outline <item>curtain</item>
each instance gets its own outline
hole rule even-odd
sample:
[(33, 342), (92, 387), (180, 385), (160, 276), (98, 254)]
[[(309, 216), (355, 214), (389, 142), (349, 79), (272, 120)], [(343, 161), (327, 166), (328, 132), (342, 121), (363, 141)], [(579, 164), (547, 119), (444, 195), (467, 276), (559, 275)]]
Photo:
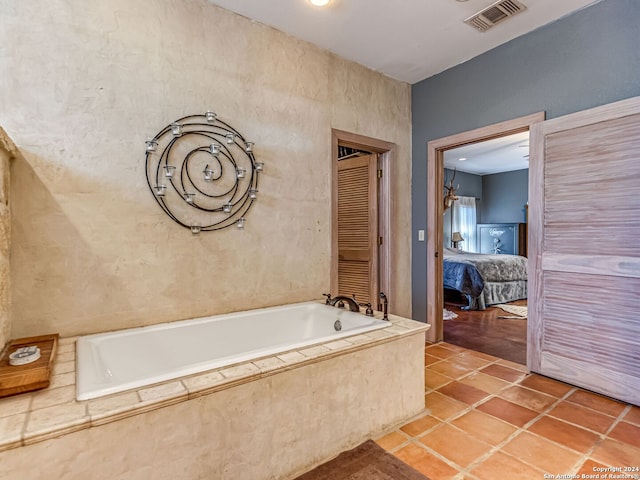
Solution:
[(464, 239), (460, 246), (462, 250), (470, 252), (477, 252), (476, 237), (476, 199), (472, 197), (459, 196), (454, 203), (452, 208), (453, 220), (452, 224), (453, 228), (452, 232), (459, 232)]

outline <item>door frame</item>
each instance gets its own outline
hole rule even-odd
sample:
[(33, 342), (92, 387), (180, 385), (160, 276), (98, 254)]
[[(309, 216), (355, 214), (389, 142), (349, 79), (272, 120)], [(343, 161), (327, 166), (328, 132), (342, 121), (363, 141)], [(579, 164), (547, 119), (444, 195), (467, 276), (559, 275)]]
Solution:
[[(396, 155), (396, 144), (337, 129), (331, 129), (331, 257), (330, 280), (330, 291), (332, 295), (337, 294), (338, 286), (338, 217), (337, 212), (338, 178), (337, 164), (338, 160), (338, 145), (359, 149), (379, 154), (379, 164), (378, 169), (382, 171), (382, 176), (379, 180), (378, 191), (378, 235), (383, 239), (378, 251), (378, 264), (379, 290), (387, 293), (394, 298), (391, 288), (391, 270), (390, 265), (393, 239), (390, 234), (391, 222), (391, 215), (395, 196), (392, 190), (391, 171), (391, 165)], [(376, 308), (377, 304), (372, 304)]]
[[(444, 305), (443, 284), (443, 210), (442, 194), (444, 182), (444, 151), (469, 144), (493, 139), (530, 130), (532, 125), (545, 120), (545, 111), (524, 116), (434, 140), (428, 142), (427, 147), (427, 288), (426, 296), (427, 300), (427, 322), (434, 326), (427, 333), (427, 341), (436, 342), (443, 340), (443, 309)], [(529, 228), (529, 236), (531, 239), (531, 232)]]

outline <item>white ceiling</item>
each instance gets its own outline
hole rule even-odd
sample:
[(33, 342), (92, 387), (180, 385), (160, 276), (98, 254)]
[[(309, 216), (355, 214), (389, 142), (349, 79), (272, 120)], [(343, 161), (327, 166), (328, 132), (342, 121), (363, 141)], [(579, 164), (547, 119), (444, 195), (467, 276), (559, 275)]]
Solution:
[(464, 23), (465, 19), (492, 4), (495, 0), (470, 0), (461, 2), (456, 0), (332, 0), (326, 8), (315, 7), (306, 0), (209, 0), (215, 4), (314, 44), (390, 77), (412, 84), (434, 75), (594, 2), (594, 0), (519, 0), (527, 6), (526, 10), (482, 33)]
[(478, 175), (483, 175), (517, 170), (528, 169), (529, 141), (529, 131), (467, 145), (453, 149), (444, 152), (444, 166), (448, 169), (452, 169)]

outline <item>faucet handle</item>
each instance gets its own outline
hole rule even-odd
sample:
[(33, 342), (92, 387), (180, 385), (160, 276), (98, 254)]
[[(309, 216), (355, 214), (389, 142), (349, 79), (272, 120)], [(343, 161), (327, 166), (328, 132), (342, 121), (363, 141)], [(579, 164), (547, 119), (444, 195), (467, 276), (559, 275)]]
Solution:
[(322, 295), (326, 297), (326, 302), (325, 302), (328, 306), (331, 302), (332, 298), (330, 293), (323, 293)]
[(373, 313), (372, 304), (369, 302), (365, 303), (358, 303), (359, 306), (367, 307), (365, 313), (365, 315), (369, 316), (373, 316)]

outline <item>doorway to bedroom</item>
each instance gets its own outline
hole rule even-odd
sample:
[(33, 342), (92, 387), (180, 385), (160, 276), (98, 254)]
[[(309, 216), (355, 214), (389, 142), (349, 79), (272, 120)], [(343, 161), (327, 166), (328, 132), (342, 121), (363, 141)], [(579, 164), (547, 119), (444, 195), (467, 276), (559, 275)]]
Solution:
[(478, 351), (521, 364), (526, 364), (527, 306), (526, 292), (527, 272), (527, 224), (529, 133), (525, 131), (451, 149), (444, 152), (444, 183), (448, 201), (444, 204), (443, 225), (444, 252), (443, 263), (443, 296), (444, 300), (443, 325), (443, 337), (445, 342)]
[[(428, 316), (434, 326), (430, 341), (445, 341), (522, 364), (526, 364), (526, 315), (526, 269), (528, 167), (527, 162), (529, 125), (544, 120), (544, 112), (535, 114), (429, 142), (428, 149), (428, 258), (427, 273), (430, 280), (427, 294)], [(477, 267), (476, 276), (484, 268), (487, 285), (473, 285), (473, 274), (469, 271), (458, 286), (453, 282), (446, 290), (444, 266), (446, 258), (452, 256), (462, 263), (470, 263), (473, 255), (498, 255), (502, 261), (508, 257), (523, 257), (517, 269), (525, 271), (508, 279), (510, 291), (502, 291), (502, 279), (486, 274), (488, 270), (497, 270), (494, 266)], [(515, 157), (513, 167), (498, 167), (506, 161), (499, 150), (511, 151), (510, 156)], [(509, 312), (495, 304), (505, 304), (521, 307)], [(478, 158), (485, 158), (485, 166)]]

